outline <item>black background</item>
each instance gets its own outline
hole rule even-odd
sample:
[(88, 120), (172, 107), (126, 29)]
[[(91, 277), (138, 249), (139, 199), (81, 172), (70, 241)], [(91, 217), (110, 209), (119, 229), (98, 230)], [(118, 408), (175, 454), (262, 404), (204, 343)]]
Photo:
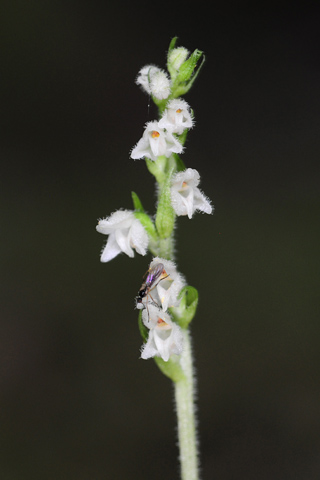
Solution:
[(203, 479), (314, 480), (320, 476), (319, 295), (319, 182), (320, 124), (319, 11), (312, 5), (282, 7), (244, 2), (214, 6), (182, 3), (22, 1), (2, 2), (0, 19), (1, 51), (1, 253), (0, 420), (0, 470), (2, 480), (148, 478), (179, 479), (171, 381), (162, 376), (152, 361), (139, 360), (140, 337), (133, 303), (151, 256), (130, 259), (123, 254), (108, 264), (100, 264), (99, 255), (106, 238), (95, 232), (96, 221), (120, 208), (132, 209), (131, 190), (136, 191), (151, 214), (154, 210), (154, 183), (142, 160), (133, 162), (128, 153), (142, 135), (144, 123), (154, 119), (157, 113), (134, 82), (138, 70), (149, 62), (165, 68), (166, 51), (172, 36), (179, 36), (179, 45), (205, 51), (207, 61), (194, 87), (186, 98), (195, 112), (196, 128), (190, 132), (183, 159), (188, 167), (196, 168), (202, 176), (201, 188), (215, 205), (215, 214), (179, 219), (177, 231), (177, 265), (190, 284), (199, 289), (200, 304), (192, 329), (198, 379), (198, 415)]

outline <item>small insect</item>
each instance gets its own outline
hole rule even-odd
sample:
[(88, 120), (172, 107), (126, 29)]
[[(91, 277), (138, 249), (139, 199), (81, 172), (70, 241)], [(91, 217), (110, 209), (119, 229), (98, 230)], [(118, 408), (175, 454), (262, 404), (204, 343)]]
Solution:
[[(163, 263), (158, 263), (149, 270), (147, 277), (145, 281), (142, 285), (139, 291), (137, 299), (137, 304), (138, 308), (145, 308), (145, 305), (143, 305), (143, 301), (146, 297), (146, 306), (149, 303), (148, 298), (150, 295), (153, 304), (159, 307), (159, 306), (154, 300), (150, 292), (156, 287), (159, 282), (169, 276), (165, 271)], [(162, 274), (166, 275), (162, 278), (160, 278)], [(159, 279), (158, 283), (155, 282)]]

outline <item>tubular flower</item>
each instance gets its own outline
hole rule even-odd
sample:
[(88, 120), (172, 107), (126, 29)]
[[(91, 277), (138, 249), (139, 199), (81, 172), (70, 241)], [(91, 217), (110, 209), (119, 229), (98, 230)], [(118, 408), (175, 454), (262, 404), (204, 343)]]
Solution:
[(157, 121), (147, 122), (143, 135), (131, 152), (131, 159), (138, 159), (146, 157), (154, 161), (160, 156), (166, 156), (168, 159), (172, 153), (180, 153), (183, 151), (183, 147), (179, 141), (175, 138), (171, 132), (165, 131), (159, 127), (159, 123)]
[(171, 317), (164, 311), (152, 305), (150, 305), (147, 309), (142, 312), (142, 319), (144, 324), (149, 330), (149, 334), (147, 342), (143, 346), (141, 352), (141, 359), (147, 359), (156, 356), (160, 357), (167, 362), (172, 354), (180, 355), (183, 347), (183, 338), (181, 328), (171, 320)]
[(126, 210), (118, 210), (105, 219), (99, 220), (96, 230), (100, 233), (109, 235), (107, 242), (102, 251), (100, 260), (105, 263), (116, 257), (119, 253), (124, 252), (130, 257), (134, 257), (134, 248), (139, 254), (144, 255), (147, 253), (148, 241), (148, 236), (144, 228), (138, 219), (134, 215), (132, 211)]
[(155, 257), (149, 265), (149, 273), (155, 266), (162, 265), (163, 269), (161, 275), (157, 277), (156, 281), (150, 284), (148, 293), (145, 296), (140, 303), (137, 303), (137, 309), (149, 308), (149, 305), (160, 307), (165, 311), (170, 307), (179, 305), (178, 296), (181, 290), (185, 285), (185, 281), (181, 274), (178, 273), (174, 263), (168, 260), (157, 257)]
[(193, 124), (193, 120), (190, 112), (190, 108), (187, 102), (181, 99), (174, 99), (168, 103), (167, 108), (159, 122), (159, 126), (173, 133), (182, 134), (184, 130), (192, 128)]
[(200, 182), (200, 176), (196, 169), (187, 168), (185, 171), (179, 172), (172, 177), (171, 196), (171, 200), (172, 206), (178, 216), (187, 215), (191, 220), (193, 213), (198, 210), (205, 213), (211, 214), (213, 210), (210, 201), (201, 191), (197, 186)]

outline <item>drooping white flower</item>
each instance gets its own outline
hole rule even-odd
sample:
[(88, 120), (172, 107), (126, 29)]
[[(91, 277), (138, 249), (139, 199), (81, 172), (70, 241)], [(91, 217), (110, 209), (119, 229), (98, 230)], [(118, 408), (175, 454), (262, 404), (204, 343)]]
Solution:
[(165, 131), (159, 127), (159, 123), (157, 121), (147, 122), (143, 135), (131, 152), (131, 158), (138, 159), (146, 157), (154, 161), (160, 156), (164, 155), (168, 158), (173, 153), (180, 153), (183, 151), (183, 147), (179, 141), (175, 138), (171, 132)]
[(150, 89), (153, 96), (160, 100), (165, 99), (170, 95), (171, 91), (170, 85), (170, 81), (167, 74), (163, 70), (159, 70), (152, 75), (150, 83)]
[(115, 212), (108, 217), (99, 221), (99, 222), (95, 229), (100, 233), (109, 235), (107, 242), (101, 254), (101, 262), (107, 262), (116, 257), (119, 253), (124, 252), (130, 257), (134, 257), (134, 248), (139, 254), (144, 255), (147, 253), (148, 241), (148, 235), (141, 223), (134, 215), (132, 211), (126, 210), (120, 210)]
[(144, 324), (149, 330), (149, 334), (147, 342), (143, 346), (141, 352), (141, 359), (147, 359), (156, 356), (160, 357), (167, 362), (172, 354), (181, 355), (183, 347), (183, 337), (181, 329), (177, 324), (172, 321), (170, 315), (158, 308), (150, 304), (150, 306), (142, 312), (142, 319)]
[(200, 176), (196, 169), (187, 168), (185, 171), (179, 172), (172, 177), (171, 196), (171, 200), (172, 206), (178, 216), (187, 215), (191, 220), (193, 213), (198, 210), (205, 213), (212, 214), (213, 208), (209, 200), (198, 187), (200, 180)]
[(153, 65), (147, 65), (140, 70), (136, 80), (136, 84), (140, 85), (143, 90), (160, 100), (168, 97), (171, 91), (170, 86), (170, 81), (168, 76), (165, 71)]
[(181, 99), (174, 99), (168, 103), (167, 108), (159, 122), (159, 126), (173, 133), (181, 134), (186, 129), (192, 128), (193, 124), (193, 120), (190, 112), (190, 108), (187, 102)]
[(175, 264), (171, 261), (155, 256), (149, 266), (149, 271), (150, 273), (155, 266), (162, 265), (163, 269), (160, 276), (158, 276), (153, 283), (151, 278), (148, 287), (148, 291), (145, 292), (145, 296), (137, 304), (137, 308), (140, 309), (144, 308), (148, 309), (150, 305), (161, 307), (165, 311), (170, 307), (177, 306), (179, 303), (178, 296), (181, 290), (185, 285), (185, 281), (181, 274), (178, 273)]
[(151, 80), (154, 74), (162, 70), (159, 68), (153, 65), (146, 65), (140, 70), (136, 80), (136, 84), (141, 86), (143, 90), (144, 90), (149, 94), (151, 94), (151, 90), (150, 86), (151, 84)]

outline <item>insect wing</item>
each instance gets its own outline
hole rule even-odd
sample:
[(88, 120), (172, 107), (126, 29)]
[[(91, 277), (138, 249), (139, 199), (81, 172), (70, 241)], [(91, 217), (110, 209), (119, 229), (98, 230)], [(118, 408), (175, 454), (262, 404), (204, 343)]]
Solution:
[(150, 287), (152, 286), (155, 281), (159, 278), (162, 273), (164, 269), (164, 267), (162, 263), (160, 263), (151, 268), (146, 280), (146, 285)]

